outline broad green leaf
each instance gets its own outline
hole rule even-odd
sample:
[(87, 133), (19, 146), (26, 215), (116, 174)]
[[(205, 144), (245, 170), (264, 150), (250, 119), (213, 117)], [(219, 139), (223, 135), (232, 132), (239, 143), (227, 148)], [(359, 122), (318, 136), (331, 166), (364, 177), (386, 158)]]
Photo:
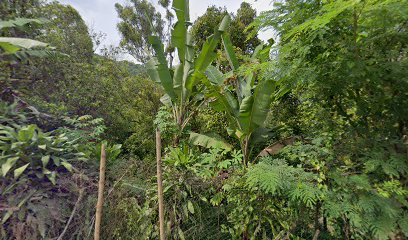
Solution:
[(179, 238), (181, 240), (185, 240), (185, 237), (183, 232), (179, 226), (178, 228), (178, 232), (177, 230)]
[(41, 159), (41, 160), (43, 167), (46, 167), (50, 159), (50, 155), (45, 155), (47, 156), (43, 156)]
[[(14, 54), (13, 56), (22, 61), (27, 59), (31, 57), (37, 57), (41, 58), (46, 57), (56, 57), (58, 56), (69, 57), (69, 55), (56, 51), (52, 50), (53, 48), (47, 48), (47, 49), (35, 50), (29, 50), (31, 49), (25, 50), (21, 50), (15, 53)], [(49, 49), (52, 49), (50, 50), (46, 50)]]
[(2, 220), (2, 224), (3, 224), (12, 216), (13, 212), (12, 210), (8, 210), (3, 216)]
[(15, 45), (5, 42), (0, 42), (0, 48), (3, 49), (5, 55), (6, 54), (11, 54), (15, 53), (21, 49), (22, 48), (18, 47)]
[(46, 175), (49, 180), (55, 185), (56, 183), (56, 173), (57, 172), (53, 171), (47, 174)]
[(239, 77), (240, 82), (241, 96), (243, 98), (247, 97), (252, 95), (252, 89), (254, 85), (255, 77), (253, 72), (252, 72), (247, 75), (248, 76), (243, 77)]
[(169, 95), (166, 94), (164, 95), (160, 98), (160, 102), (164, 104), (165, 106), (170, 107), (172, 106), (171, 97), (170, 99)]
[(253, 145), (261, 143), (264, 143), (268, 141), (273, 137), (276, 137), (278, 128), (270, 129), (264, 128), (260, 127), (262, 128), (257, 128), (256, 130), (252, 132), (250, 139), (250, 144)]
[(265, 44), (261, 44), (257, 46), (254, 51), (251, 57), (251, 59), (255, 60), (258, 56), (261, 50), (263, 49), (264, 45)]
[(146, 69), (148, 74), (153, 81), (157, 83), (161, 83), (160, 78), (158, 72), (156, 68), (157, 68), (157, 59), (153, 57), (145, 64)]
[(190, 213), (194, 214), (194, 207), (191, 201), (188, 201), (188, 205), (187, 206)]
[(178, 20), (174, 26), (173, 30), (172, 31), (172, 35), (171, 42), (172, 40), (172, 45), (177, 48), (179, 59), (181, 63), (184, 63), (185, 59), (185, 54), (187, 33), (187, 29), (189, 24), (190, 19), (189, 18), (189, 1), (187, 0), (174, 0), (172, 6), (176, 13), (177, 19)]
[(222, 36), (223, 43), (228, 60), (233, 70), (237, 70), (239, 67), (239, 63), (234, 51), (233, 46), (232, 44), (229, 36), (228, 33), (223, 33)]
[(72, 172), (72, 168), (73, 169), (71, 164), (66, 161), (62, 161), (61, 164), (62, 165), (69, 171)]
[(29, 165), (29, 163), (28, 163), (24, 165), (23, 166), (18, 168), (14, 170), (14, 178), (18, 178), (24, 171)]
[(193, 42), (192, 35), (188, 32), (186, 37), (185, 54), (185, 61), (184, 61), (182, 85), (183, 86), (182, 91), (182, 101), (184, 101), (189, 98), (190, 94), (193, 91), (189, 90), (186, 86), (190, 82), (192, 69), (194, 68), (194, 57), (195, 57), (194, 53), (194, 49), (192, 43)]
[(218, 148), (222, 149), (231, 150), (232, 146), (225, 141), (222, 137), (214, 133), (208, 134), (200, 134), (192, 132), (190, 134), (190, 141), (195, 145), (196, 145), (208, 148)]
[[(168, 68), (168, 64), (164, 53), (163, 46), (158, 36), (152, 36), (148, 39), (155, 51), (155, 55), (156, 59), (157, 59), (155, 68), (154, 69), (158, 72), (150, 76), (156, 78), (158, 77), (166, 93), (170, 96), (173, 101), (176, 101), (177, 98), (173, 88), (173, 80), (171, 76), (170, 72)], [(156, 79), (152, 78), (154, 81), (158, 81)], [(149, 70), (149, 74), (150, 74), (152, 70)]]
[(258, 127), (262, 127), (268, 113), (271, 100), (271, 93), (273, 92), (275, 85), (272, 79), (267, 80), (263, 81), (257, 85), (253, 96), (246, 97), (242, 101), (239, 112), (239, 122), (242, 130), (244, 134), (248, 135)]
[(38, 19), (20, 18), (16, 18), (16, 19), (5, 21), (0, 21), (0, 29), (7, 28), (18, 27), (22, 27), (28, 24), (32, 23), (39, 24), (43, 24), (47, 22), (49, 20), (43, 19)]
[(2, 37), (0, 37), (0, 43), (8, 43), (13, 45), (16, 46), (28, 49), (36, 47), (47, 47), (48, 45), (49, 44), (38, 41), (30, 39), (22, 38), (3, 37)]
[[(53, 162), (56, 166), (60, 166), (61, 162), (61, 158), (53, 156)], [(79, 161), (79, 158), (78, 159)]]
[(217, 55), (215, 50), (221, 38), (222, 33), (224, 32), (229, 25), (231, 19), (229, 15), (226, 15), (223, 19), (218, 29), (214, 33), (214, 34), (207, 39), (203, 45), (202, 49), (200, 53), (195, 62), (195, 70), (190, 80), (186, 84), (186, 88), (191, 91), (193, 87), (204, 74), (207, 68), (216, 57)]
[(181, 64), (175, 67), (173, 79), (173, 87), (175, 92), (179, 98), (181, 98), (183, 87), (183, 70), (184, 66)]
[(224, 81), (224, 76), (215, 66), (209, 65), (206, 70), (205, 73), (205, 74), (210, 81), (212, 83), (216, 85), (222, 85)]
[(186, 31), (187, 31), (185, 23), (183, 22), (178, 21), (174, 26), (173, 31), (172, 29), (171, 41), (173, 46), (177, 48), (178, 58), (179, 56), (179, 61), (182, 63), (184, 63), (185, 59), (185, 47)]
[(222, 33), (228, 31), (228, 28), (230, 27), (231, 19), (231, 18), (228, 13), (223, 19), (218, 28), (218, 32), (219, 31)]
[(238, 103), (234, 96), (227, 90), (223, 93), (214, 89), (212, 89), (210, 93), (206, 96), (210, 98), (210, 99), (209, 103), (215, 111), (223, 112), (227, 112), (229, 114), (233, 117), (239, 116), (238, 115)]
[(21, 142), (26, 142), (32, 139), (33, 136), (35, 131), (36, 127), (35, 125), (31, 125), (24, 127), (19, 131), (18, 136), (18, 140)]
[(14, 150), (15, 149), (25, 144), (25, 142), (14, 142), (13, 144), (12, 142), (10, 149)]
[(4, 178), (9, 171), (15, 164), (19, 158), (20, 157), (11, 157), (13, 158), (8, 158), (5, 163), (3, 163), (1, 167), (2, 171), (2, 175)]

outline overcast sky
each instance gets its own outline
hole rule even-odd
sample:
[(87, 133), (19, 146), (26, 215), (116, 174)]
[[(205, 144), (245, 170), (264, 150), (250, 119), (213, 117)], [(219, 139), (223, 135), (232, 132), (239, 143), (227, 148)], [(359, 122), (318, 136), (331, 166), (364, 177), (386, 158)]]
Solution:
[[(60, 3), (72, 5), (81, 15), (87, 24), (97, 32), (100, 31), (107, 34), (106, 38), (102, 45), (110, 45), (108, 44), (118, 45), (120, 40), (120, 36), (116, 28), (116, 26), (119, 21), (114, 6), (115, 3), (126, 3), (126, 0), (59, 0)], [(193, 23), (196, 19), (196, 18), (204, 13), (208, 6), (214, 5), (222, 7), (226, 7), (229, 12), (236, 12), (243, 0), (190, 0), (190, 18)], [(262, 11), (272, 9), (272, 0), (245, 0), (249, 3), (256, 9), (258, 13)], [(270, 32), (259, 33), (259, 37), (263, 40), (267, 40), (272, 37), (272, 33)], [(158, 0), (148, 0), (153, 4), (157, 6)]]

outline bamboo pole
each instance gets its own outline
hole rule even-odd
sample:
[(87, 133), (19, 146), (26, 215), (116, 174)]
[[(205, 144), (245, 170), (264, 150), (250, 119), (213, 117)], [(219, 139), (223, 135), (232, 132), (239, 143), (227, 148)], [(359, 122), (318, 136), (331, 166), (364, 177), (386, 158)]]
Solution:
[(160, 131), (157, 127), (156, 130), (156, 150), (157, 170), (157, 179), (158, 191), (159, 211), (159, 218), (160, 240), (165, 240), (164, 216), (164, 212), (163, 193), (162, 179), (161, 158), (161, 142)]
[(96, 207), (95, 228), (94, 236), (94, 240), (99, 240), (100, 238), (100, 227), (102, 216), (103, 201), (104, 201), (103, 197), (105, 181), (106, 158), (105, 146), (103, 143), (101, 146), (101, 150), (100, 171), (99, 183), (98, 192), (98, 198)]

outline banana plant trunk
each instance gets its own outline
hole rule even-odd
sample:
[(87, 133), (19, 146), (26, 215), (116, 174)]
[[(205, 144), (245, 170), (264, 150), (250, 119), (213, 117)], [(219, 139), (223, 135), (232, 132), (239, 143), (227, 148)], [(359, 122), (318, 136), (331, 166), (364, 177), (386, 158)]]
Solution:
[(241, 147), (244, 160), (244, 165), (247, 166), (248, 164), (250, 155), (249, 142), (250, 137), (248, 136), (246, 137), (245, 137), (241, 144)]

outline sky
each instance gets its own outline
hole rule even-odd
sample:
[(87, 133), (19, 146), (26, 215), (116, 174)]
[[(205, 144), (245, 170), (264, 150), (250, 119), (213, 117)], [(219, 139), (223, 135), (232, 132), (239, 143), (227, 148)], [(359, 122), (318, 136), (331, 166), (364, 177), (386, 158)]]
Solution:
[[(125, 4), (128, 0), (59, 0), (60, 3), (72, 5), (81, 15), (88, 26), (96, 32), (102, 32), (106, 34), (105, 40), (101, 45), (109, 45), (111, 44), (117, 46), (120, 41), (120, 35), (115, 27), (119, 21), (114, 7), (115, 3)], [(190, 20), (193, 22), (206, 11), (207, 7), (213, 5), (223, 7), (225, 6), (229, 12), (236, 12), (243, 0), (190, 0)], [(249, 3), (256, 9), (258, 13), (265, 10), (270, 10), (272, 7), (272, 0), (245, 0)], [(265, 41), (272, 37), (272, 32), (270, 31), (259, 33), (259, 38)], [(153, 4), (158, 7), (157, 0), (149, 0)], [(124, 58), (130, 58), (128, 56)]]

